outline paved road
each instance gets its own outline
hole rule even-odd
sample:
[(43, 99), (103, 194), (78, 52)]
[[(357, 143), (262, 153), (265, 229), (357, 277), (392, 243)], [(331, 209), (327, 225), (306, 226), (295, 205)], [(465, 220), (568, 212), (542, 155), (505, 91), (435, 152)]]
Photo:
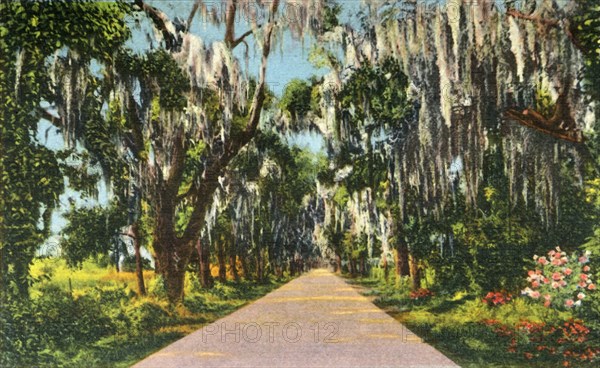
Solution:
[(313, 270), (226, 317), (208, 325), (150, 356), (134, 366), (135, 368), (158, 367), (162, 368), (171, 367), (327, 367), (458, 367), (452, 361), (429, 345), (424, 343), (401, 324), (378, 308), (339, 277), (326, 270)]

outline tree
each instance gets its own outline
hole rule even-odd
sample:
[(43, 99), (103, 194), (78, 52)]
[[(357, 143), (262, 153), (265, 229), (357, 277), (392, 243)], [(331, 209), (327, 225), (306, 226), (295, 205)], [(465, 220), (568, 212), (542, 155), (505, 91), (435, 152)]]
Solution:
[(312, 88), (306, 81), (298, 79), (294, 79), (286, 85), (280, 102), (281, 109), (288, 112), (291, 116), (293, 120), (297, 120), (303, 118), (311, 108), (311, 96)]
[[(57, 123), (56, 117), (52, 112), (58, 99), (70, 96), (55, 88), (52, 79), (56, 74), (57, 63), (53, 62), (52, 56), (59, 50), (78, 55), (77, 59), (82, 68), (79, 77), (89, 83), (86, 93), (64, 119), (69, 122), (71, 116), (78, 115), (89, 122), (88, 128), (77, 132), (88, 139), (83, 139), (84, 147), (91, 152), (99, 152), (105, 149), (102, 134), (90, 134), (95, 129), (100, 133), (104, 132), (99, 117), (101, 107), (92, 91), (99, 91), (99, 79), (91, 76), (88, 67), (92, 59), (101, 63), (110, 61), (113, 52), (130, 36), (124, 20), (128, 8), (124, 4), (87, 2), (45, 1), (41, 2), (10, 2), (0, 4), (0, 97), (3, 101), (2, 116), (2, 138), (0, 206), (2, 213), (0, 217), (0, 283), (3, 295), (16, 294), (23, 298), (28, 297), (29, 265), (37, 248), (49, 234), (50, 216), (64, 187), (63, 174), (75, 179), (82, 171), (72, 176), (66, 160), (70, 153), (58, 154), (46, 148), (37, 141), (36, 134), (40, 118)], [(66, 124), (61, 126), (63, 135), (68, 139), (72, 139), (73, 125)], [(101, 162), (104, 169), (111, 172), (111, 162)], [(54, 60), (63, 58), (62, 54), (56, 54)], [(72, 83), (70, 88), (76, 88), (76, 84)]]
[(72, 204), (70, 210), (65, 216), (68, 223), (61, 231), (62, 236), (60, 245), (69, 266), (80, 266), (86, 260), (92, 257), (96, 257), (101, 255), (106, 256), (111, 252), (118, 273), (119, 270), (119, 259), (125, 244), (121, 241), (122, 229), (126, 224), (127, 220), (125, 211), (117, 205), (113, 203), (106, 208), (100, 206), (77, 208)]

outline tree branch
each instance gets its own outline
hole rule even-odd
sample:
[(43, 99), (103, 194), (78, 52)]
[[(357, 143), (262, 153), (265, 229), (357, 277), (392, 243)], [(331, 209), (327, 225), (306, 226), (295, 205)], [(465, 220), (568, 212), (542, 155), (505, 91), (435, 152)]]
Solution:
[(41, 107), (38, 107), (38, 111), (43, 119), (47, 120), (51, 123), (56, 127), (58, 128), (62, 128), (62, 119), (60, 116), (56, 116), (47, 110)]
[(259, 73), (259, 79), (252, 103), (249, 119), (244, 132), (239, 138), (230, 140), (223, 154), (216, 157), (211, 155), (213, 160), (208, 166), (204, 173), (204, 178), (195, 193), (197, 201), (187, 226), (184, 232), (182, 239), (183, 243), (191, 243), (198, 235), (204, 225), (206, 210), (211, 203), (212, 199), (212, 195), (218, 186), (218, 178), (224, 171), (237, 152), (249, 142), (253, 138), (256, 133), (265, 97), (266, 70), (268, 59), (271, 49), (271, 41), (274, 25), (275, 27), (275, 15), (278, 9), (279, 4), (279, 0), (275, 0), (271, 5), (270, 12), (270, 18), (265, 30), (263, 44), (261, 66)]
[(237, 0), (228, 0), (226, 14), (226, 27), (224, 39), (225, 43), (231, 48), (233, 48), (232, 45), (234, 43), (235, 33), (235, 18), (237, 10)]
[[(235, 40), (233, 41), (230, 47), (233, 49), (241, 43), (244, 42), (245, 44), (245, 38), (253, 33), (253, 32), (252, 28), (244, 33), (239, 37)], [(258, 25), (259, 30), (260, 29), (262, 25)]]
[(188, 17), (186, 25), (186, 30), (190, 31), (189, 30), (191, 27), (192, 21), (200, 5), (201, 1), (202, 0), (196, 0)]
[(571, 29), (570, 22), (566, 18), (563, 23), (558, 19), (548, 19), (537, 16), (532, 14), (528, 15), (514, 9), (508, 9), (506, 14), (515, 18), (521, 19), (537, 23), (539, 25), (548, 28), (562, 28), (569, 39), (573, 43), (575, 47), (581, 51), (584, 51), (581, 43), (574, 34)]
[(134, 4), (138, 6), (143, 11), (148, 15), (153, 22), (156, 28), (161, 32), (166, 43), (167, 50), (171, 50), (177, 46), (177, 37), (175, 27), (165, 13), (164, 13), (158, 9), (147, 4), (142, 0), (135, 0)]
[(516, 10), (517, 9), (509, 9), (506, 13), (510, 16), (517, 18), (535, 22), (539, 24), (543, 25), (547, 27), (557, 27), (560, 25), (560, 21), (556, 19), (547, 19), (531, 14), (529, 15)]

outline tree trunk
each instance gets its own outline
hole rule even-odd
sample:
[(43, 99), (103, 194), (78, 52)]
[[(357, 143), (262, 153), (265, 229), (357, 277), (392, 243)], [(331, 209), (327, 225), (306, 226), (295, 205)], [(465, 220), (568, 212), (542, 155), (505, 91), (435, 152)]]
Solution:
[(408, 247), (405, 241), (402, 237), (399, 237), (397, 244), (396, 253), (396, 276), (410, 276), (409, 257), (409, 252)]
[(389, 276), (389, 267), (387, 258), (387, 254), (383, 253), (382, 254), (382, 261), (383, 265), (382, 265), (384, 273), (384, 279), (386, 282), (387, 283)]
[(257, 247), (256, 258), (256, 269), (257, 281), (262, 283), (264, 275), (262, 256), (260, 247)]
[(136, 276), (139, 295), (146, 296), (146, 291), (143, 273), (143, 266), (141, 254), (140, 249), (141, 245), (139, 229), (139, 225), (136, 221), (131, 227), (132, 236), (135, 255), (136, 269)]
[(248, 267), (247, 260), (247, 258), (243, 256), (240, 256), (240, 259), (242, 270), (243, 275), (245, 280), (251, 281), (252, 280), (252, 276)]
[(348, 263), (350, 275), (354, 277), (356, 273), (355, 267), (356, 269), (356, 263), (354, 259), (350, 259)]
[(364, 256), (362, 256), (360, 260), (360, 265), (361, 273), (363, 276), (367, 274), (366, 263), (366, 257)]
[(160, 267), (159, 272), (163, 278), (165, 288), (167, 292), (167, 296), (171, 304), (176, 304), (182, 302), (184, 295), (184, 289), (185, 273), (193, 247), (189, 244), (184, 243), (174, 236), (170, 236), (161, 231), (163, 229), (156, 228), (154, 238), (155, 244), (161, 244), (161, 246), (155, 246), (155, 250), (158, 258)]
[(420, 271), (418, 259), (412, 255), (410, 257), (410, 270), (412, 281), (412, 290), (416, 290), (420, 289), (421, 285), (421, 271)]
[(340, 254), (336, 252), (335, 256), (336, 258), (336, 272), (341, 274), (342, 272), (342, 261), (341, 254)]
[(223, 283), (226, 282), (226, 270), (225, 249), (225, 244), (226, 243), (222, 242), (217, 243), (219, 244), (217, 254), (218, 261), (219, 267), (219, 281)]
[(120, 271), (119, 267), (120, 255), (120, 243), (119, 245), (117, 241), (117, 245), (115, 247), (115, 256), (114, 254), (115, 260), (115, 269), (118, 274)]
[(236, 262), (237, 262), (237, 258), (235, 253), (231, 253), (229, 257), (229, 263), (232, 274), (235, 282), (239, 282), (239, 276), (237, 267)]
[(205, 244), (198, 239), (196, 248), (199, 256), (199, 275), (200, 281), (202, 288), (206, 289), (210, 289), (213, 285), (213, 281), (210, 269), (210, 249), (209, 244)]

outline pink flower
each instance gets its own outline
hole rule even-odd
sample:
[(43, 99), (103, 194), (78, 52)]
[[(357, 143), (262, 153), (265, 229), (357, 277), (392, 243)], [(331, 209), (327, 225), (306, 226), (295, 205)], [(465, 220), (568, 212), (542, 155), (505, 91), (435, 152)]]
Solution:
[(561, 257), (561, 258), (560, 260), (562, 264), (566, 264), (568, 262), (568, 258), (566, 257)]
[(572, 307), (574, 303), (575, 302), (571, 299), (567, 299), (569, 300), (566, 300), (565, 305), (568, 307)]
[(545, 276), (543, 280), (544, 284), (546, 284), (550, 283), (550, 280), (547, 278)]
[(556, 252), (557, 251), (552, 250), (548, 252), (549, 257), (550, 256), (554, 256)]
[(588, 279), (588, 275), (583, 273), (580, 275), (581, 280), (585, 281), (586, 280)]
[(567, 282), (564, 280), (562, 280), (559, 282), (562, 287), (563, 285), (563, 287), (567, 285)]
[(586, 265), (586, 266), (583, 267), (583, 271), (585, 272), (589, 272), (590, 271), (590, 267)]
[(561, 258), (561, 254), (557, 252), (557, 253), (554, 254), (554, 258), (556, 259), (560, 259)]
[(562, 263), (560, 259), (556, 259), (556, 258), (552, 260), (551, 263), (552, 265), (556, 266), (560, 266)]
[(546, 258), (547, 257), (541, 257), (538, 259), (538, 263), (543, 264), (541, 265), (545, 265), (549, 263), (548, 262)]
[(545, 293), (544, 298), (546, 301), (550, 301), (551, 300), (551, 296), (550, 294), (546, 294)]
[(540, 293), (538, 291), (535, 291), (531, 292), (530, 296), (535, 299), (538, 299), (540, 297)]
[(595, 290), (596, 288), (596, 286), (592, 283), (591, 282), (588, 286), (588, 289), (591, 290)]
[(584, 264), (588, 262), (589, 260), (587, 256), (581, 256), (582, 257), (579, 257), (578, 261), (580, 262), (578, 263)]
[(569, 275), (573, 272), (572, 271), (570, 268), (566, 268), (564, 271), (564, 274), (568, 276)]
[(534, 277), (536, 275), (535, 271), (531, 270), (528, 271), (528, 276), (530, 277)]
[(551, 304), (550, 300), (548, 300), (544, 302), (544, 307), (549, 307)]
[(538, 281), (533, 281), (532, 283), (532, 287), (535, 288), (539, 287), (540, 285)]
[(580, 281), (578, 284), (579, 287), (585, 288), (587, 284), (586, 283), (585, 281)]
[(562, 276), (559, 272), (555, 272), (554, 274), (553, 272), (552, 279), (556, 281), (561, 280)]
[(553, 281), (551, 285), (553, 289), (554, 287), (555, 289), (559, 287), (560, 285), (558, 282), (554, 281), (554, 283)]
[(581, 293), (578, 293), (577, 297), (580, 301), (581, 300), (585, 298), (585, 294), (580, 292)]

